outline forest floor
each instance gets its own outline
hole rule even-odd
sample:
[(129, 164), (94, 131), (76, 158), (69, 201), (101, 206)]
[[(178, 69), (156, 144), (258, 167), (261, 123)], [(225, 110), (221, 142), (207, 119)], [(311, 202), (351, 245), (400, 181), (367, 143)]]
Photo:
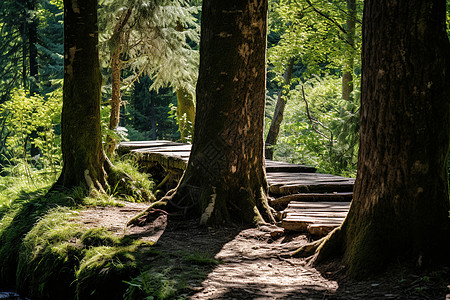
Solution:
[(345, 276), (345, 268), (334, 261), (318, 268), (310, 266), (307, 259), (297, 258), (286, 258), (281, 254), (294, 250), (310, 241), (309, 237), (303, 234), (291, 234), (281, 233), (272, 227), (248, 228), (231, 227), (225, 228), (208, 228), (200, 226), (194, 221), (176, 219), (162, 215), (143, 227), (126, 227), (126, 222), (147, 205), (130, 203), (122, 207), (99, 207), (81, 211), (81, 221), (88, 226), (104, 226), (118, 235), (128, 235), (155, 242), (154, 249), (159, 254), (148, 258), (148, 264), (155, 266), (160, 270), (176, 268), (176, 273), (193, 272), (193, 266), (173, 259), (164, 259), (175, 253), (203, 253), (204, 257), (213, 257), (219, 263), (202, 265), (200, 273), (187, 280), (183, 296), (190, 299), (346, 299), (450, 299), (450, 270), (444, 267), (438, 270), (418, 273), (414, 270), (397, 267), (381, 276), (376, 276), (366, 281), (355, 281)]

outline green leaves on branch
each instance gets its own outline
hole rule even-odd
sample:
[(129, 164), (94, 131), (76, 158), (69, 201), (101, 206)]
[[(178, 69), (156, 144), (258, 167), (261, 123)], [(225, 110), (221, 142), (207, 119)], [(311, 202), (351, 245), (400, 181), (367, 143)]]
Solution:
[[(120, 43), (123, 48), (121, 57), (124, 69), (131, 70), (131, 75), (123, 80), (126, 86), (142, 75), (149, 75), (153, 80), (152, 88), (156, 90), (171, 85), (174, 89), (183, 88), (194, 94), (195, 90), (196, 79), (198, 66), (198, 52), (195, 48), (199, 42), (199, 26), (195, 17), (199, 11), (199, 7), (190, 5), (189, 1), (181, 0), (125, 0), (117, 1), (103, 0), (101, 4), (99, 15), (100, 21), (101, 42), (100, 49), (103, 57), (107, 57)], [(130, 18), (121, 31), (125, 40), (120, 41), (117, 37), (117, 33), (113, 33), (118, 17), (131, 7), (134, 9)]]
[[(299, 85), (288, 93), (289, 100), (286, 105), (284, 121), (281, 126), (280, 134), (275, 153), (275, 159), (317, 166), (321, 172), (346, 175), (355, 175), (358, 144), (359, 118), (359, 101), (351, 102), (340, 99), (340, 81), (338, 77), (328, 76), (324, 78), (315, 77)], [(353, 96), (358, 99), (358, 94)]]
[(59, 166), (60, 156), (60, 136), (58, 127), (60, 122), (62, 103), (62, 88), (43, 97), (38, 95), (32, 96), (22, 89), (15, 89), (11, 92), (10, 99), (0, 105), (1, 139), (8, 152), (2, 154), (13, 161), (30, 159), (28, 152), (32, 145), (38, 148), (40, 152), (39, 156), (34, 158), (36, 164), (40, 167), (54, 167)]

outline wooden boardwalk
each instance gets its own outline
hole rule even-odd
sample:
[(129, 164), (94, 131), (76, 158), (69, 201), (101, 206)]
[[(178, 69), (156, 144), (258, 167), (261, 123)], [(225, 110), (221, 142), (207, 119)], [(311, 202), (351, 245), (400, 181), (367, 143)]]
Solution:
[[(354, 179), (326, 174), (317, 173), (315, 168), (307, 166), (269, 160), (266, 160), (266, 170), (269, 187), (269, 194), (272, 199), (269, 204), (282, 214), (281, 226), (287, 230), (308, 232), (314, 235), (323, 235), (341, 224), (348, 210), (353, 190)], [(165, 184), (167, 189), (173, 187), (187, 166), (192, 145), (160, 140), (156, 141), (124, 142), (118, 146), (118, 153), (122, 155), (127, 154), (132, 154), (143, 168), (155, 176), (155, 172), (160, 172), (161, 187)]]

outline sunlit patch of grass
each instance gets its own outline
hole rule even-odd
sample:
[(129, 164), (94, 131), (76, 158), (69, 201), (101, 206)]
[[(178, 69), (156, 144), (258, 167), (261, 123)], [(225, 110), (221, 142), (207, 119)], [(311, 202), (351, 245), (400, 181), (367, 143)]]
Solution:
[(9, 208), (13, 201), (21, 197), (25, 199), (30, 199), (39, 194), (43, 195), (51, 186), (55, 179), (54, 175), (31, 169), (27, 172), (18, 166), (14, 170), (14, 172), (12, 167), (3, 171), (9, 176), (0, 176), (0, 210)]
[[(139, 202), (144, 201), (154, 201), (155, 198), (152, 192), (155, 186), (153, 181), (148, 173), (144, 173), (139, 171), (139, 167), (135, 159), (131, 156), (126, 156), (121, 158), (114, 161), (114, 166), (118, 169), (123, 171), (131, 177), (133, 181), (132, 183), (133, 197), (125, 196), (127, 201)], [(113, 194), (116, 192), (115, 187), (111, 187), (111, 193)]]
[(221, 262), (215, 259), (209, 253), (196, 252), (178, 251), (170, 253), (161, 253), (153, 251), (153, 254), (159, 257), (157, 259), (162, 265), (154, 265), (127, 282), (128, 288), (124, 296), (125, 300), (140, 299), (186, 299), (191, 291), (190, 287), (195, 286), (205, 278), (205, 274), (212, 268), (221, 263)]

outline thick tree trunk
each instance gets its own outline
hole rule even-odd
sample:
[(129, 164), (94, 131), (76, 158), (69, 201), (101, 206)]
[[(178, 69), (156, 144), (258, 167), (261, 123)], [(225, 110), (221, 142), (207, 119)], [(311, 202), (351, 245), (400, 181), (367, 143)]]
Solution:
[(97, 17), (97, 0), (64, 0), (64, 48), (65, 58), (62, 120), (62, 139), (63, 169), (58, 184), (66, 187), (70, 187), (84, 184), (100, 189), (106, 185), (106, 173), (104, 169), (105, 156), (102, 147), (100, 124), (100, 96), (101, 80), (97, 44), (98, 40)]
[(283, 96), (283, 91), (285, 86), (289, 86), (292, 76), (295, 59), (291, 58), (286, 69), (284, 76), (284, 82), (282, 87), (278, 94), (278, 96), (273, 118), (272, 119), (271, 125), (269, 129), (265, 144), (265, 155), (267, 159), (273, 159), (273, 154), (274, 150), (273, 148), (276, 144), (280, 128), (284, 115), (284, 111), (286, 102)]
[(195, 106), (193, 98), (193, 95), (184, 89), (181, 88), (176, 90), (177, 98), (177, 117), (179, 124), (179, 130), (181, 134), (181, 141), (186, 143), (188, 136), (192, 135), (195, 122)]
[(346, 30), (346, 34), (345, 38), (347, 43), (344, 58), (343, 72), (342, 79), (342, 99), (349, 101), (351, 97), (350, 96), (352, 92), (354, 87), (353, 82), (354, 62), (355, 52), (355, 44), (354, 40), (355, 36), (356, 12), (356, 0), (347, 0), (347, 11)]
[(264, 149), (263, 132), (265, 93), (265, 65), (267, 6), (267, 0), (235, 0), (229, 1), (203, 0), (199, 77), (197, 87), (197, 110), (196, 114), (193, 145), (187, 169), (177, 189), (170, 192), (164, 200), (168, 200), (168, 208), (175, 207), (196, 208), (195, 215), (199, 216), (202, 224), (233, 222), (249, 224), (265, 221), (274, 221), (267, 204), (267, 185), (264, 166)]
[(399, 258), (411, 259), (418, 264), (448, 261), (450, 228), (446, 160), (449, 147), (450, 79), (450, 45), (445, 30), (445, 1), (419, 0), (381, 1), (369, 0), (365, 2), (363, 28), (361, 118), (360, 148), (353, 202), (344, 224), (322, 245), (318, 258), (325, 257), (339, 245), (351, 274), (356, 276), (367, 275), (384, 267), (391, 261), (395, 261)]

